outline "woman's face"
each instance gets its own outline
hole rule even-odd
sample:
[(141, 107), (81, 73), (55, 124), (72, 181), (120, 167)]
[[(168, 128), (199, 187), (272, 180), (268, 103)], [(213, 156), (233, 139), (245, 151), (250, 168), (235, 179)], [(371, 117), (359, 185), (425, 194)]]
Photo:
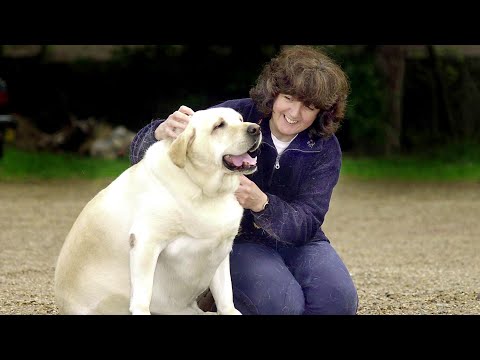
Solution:
[(272, 133), (281, 141), (289, 141), (294, 138), (297, 134), (311, 126), (318, 114), (320, 110), (313, 107), (307, 107), (300, 101), (296, 100), (293, 96), (284, 94), (279, 94), (273, 103), (272, 117), (270, 121), (270, 128)]

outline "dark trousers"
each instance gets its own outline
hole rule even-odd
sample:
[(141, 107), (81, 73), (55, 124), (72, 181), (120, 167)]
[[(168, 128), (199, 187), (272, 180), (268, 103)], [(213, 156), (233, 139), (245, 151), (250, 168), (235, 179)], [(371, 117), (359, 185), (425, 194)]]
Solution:
[(356, 314), (358, 306), (358, 298), (356, 288), (348, 271), (343, 262), (329, 242), (325, 241), (312, 242), (300, 247), (294, 247), (275, 249), (258, 243), (235, 243), (230, 257), (232, 282), (235, 306), (242, 314), (271, 315), (327, 315), (331, 314), (348, 315)]

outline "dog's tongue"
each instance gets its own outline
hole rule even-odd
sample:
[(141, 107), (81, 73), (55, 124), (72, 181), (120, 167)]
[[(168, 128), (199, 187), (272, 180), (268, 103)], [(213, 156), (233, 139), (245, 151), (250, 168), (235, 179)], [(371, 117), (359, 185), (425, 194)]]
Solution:
[(246, 153), (244, 154), (235, 156), (233, 155), (230, 156), (230, 159), (235, 166), (242, 166), (244, 162), (245, 163), (252, 166), (256, 165), (257, 159), (257, 157), (252, 158), (248, 153)]

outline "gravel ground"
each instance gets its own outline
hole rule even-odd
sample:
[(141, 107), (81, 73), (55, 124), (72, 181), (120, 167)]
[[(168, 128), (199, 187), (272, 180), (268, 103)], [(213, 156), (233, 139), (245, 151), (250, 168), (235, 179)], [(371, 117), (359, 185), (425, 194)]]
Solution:
[[(360, 301), (359, 314), (480, 314), (480, 183), (453, 184), (370, 182), (341, 179), (334, 192), (330, 209), (323, 228), (351, 272), (358, 289)], [(55, 261), (64, 239), (75, 219), (87, 201), (106, 185), (107, 181), (50, 181), (14, 183), (0, 183), (0, 314), (57, 314), (53, 293), (53, 281)]]

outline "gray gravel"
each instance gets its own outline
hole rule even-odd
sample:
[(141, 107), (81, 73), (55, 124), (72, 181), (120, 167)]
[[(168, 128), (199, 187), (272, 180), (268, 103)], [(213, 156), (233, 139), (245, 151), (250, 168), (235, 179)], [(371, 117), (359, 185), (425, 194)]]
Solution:
[[(342, 179), (334, 192), (330, 209), (323, 228), (349, 269), (357, 286), (360, 300), (359, 314), (480, 314), (480, 183), (437, 184), (367, 181), (358, 181)], [(53, 280), (55, 261), (65, 237), (78, 214), (89, 199), (108, 183), (103, 181), (46, 181), (15, 183), (0, 183), (0, 314), (57, 314), (53, 296)]]

